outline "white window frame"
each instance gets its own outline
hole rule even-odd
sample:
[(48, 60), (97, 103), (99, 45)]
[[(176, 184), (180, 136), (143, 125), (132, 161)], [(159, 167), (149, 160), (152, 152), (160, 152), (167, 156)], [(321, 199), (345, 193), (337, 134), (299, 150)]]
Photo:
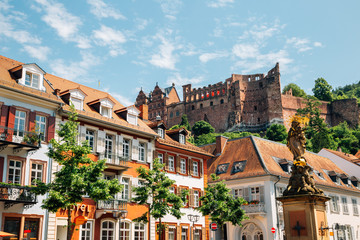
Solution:
[[(35, 179), (42, 181), (43, 179), (44, 168), (44, 164), (41, 164), (34, 162), (32, 163), (31, 164), (31, 169), (30, 184), (32, 184)], [(35, 178), (33, 178), (33, 171), (35, 174)], [(41, 170), (38, 169), (38, 166), (41, 166)], [(35, 165), (36, 166), (34, 170), (33, 165)]]
[[(169, 230), (168, 231), (168, 240), (175, 240), (176, 238), (176, 227), (174, 226), (168, 226)], [(172, 237), (171, 235), (172, 233)]]
[(194, 240), (200, 240), (201, 239), (202, 229), (196, 228), (194, 230)]
[(121, 199), (125, 200), (129, 200), (130, 196), (129, 197), (130, 193), (130, 178), (124, 177), (122, 177), (121, 180), (121, 185), (123, 185), (123, 188), (121, 192)]
[(234, 197), (237, 198), (243, 197), (243, 190), (244, 192), (243, 188), (238, 188), (234, 189)]
[(338, 196), (332, 195), (328, 196), (331, 198), (330, 204), (330, 208), (331, 212), (335, 213), (339, 213), (339, 207), (338, 200)]
[[(181, 240), (188, 240), (188, 228), (183, 226), (181, 228)], [(183, 231), (184, 230), (186, 231)]]
[(74, 106), (75, 109), (80, 110), (82, 111), (83, 109), (83, 99), (77, 97), (71, 96), (70, 98), (71, 102)]
[[(27, 112), (23, 111), (16, 110), (15, 113), (14, 131), (14, 135), (20, 137), (24, 137), (24, 135), (26, 124), (26, 113)], [(21, 116), (22, 112), (24, 116)]]
[[(88, 220), (88, 221), (80, 227), (80, 236), (79, 240), (92, 240), (93, 238), (93, 221)], [(90, 226), (90, 228), (87, 227), (88, 223)], [(84, 225), (85, 225), (85, 229), (84, 226)], [(84, 235), (85, 232), (85, 237)]]
[[(12, 183), (21, 184), (22, 182), (22, 166), (23, 162), (18, 160), (14, 160), (10, 159), (9, 161), (8, 172), (8, 183)], [(17, 176), (19, 177), (19, 181), (15, 181), (16, 177)], [(20, 167), (16, 166), (16, 163), (20, 163)], [(14, 165), (12, 166), (11, 167), (11, 162), (14, 162)], [(13, 172), (13, 174), (10, 174), (10, 170), (14, 171)], [(19, 174), (16, 174), (17, 170), (19, 171)], [(10, 179), (10, 175), (14, 175), (11, 177)]]
[[(136, 223), (132, 224), (134, 225), (134, 238), (132, 239), (137, 240), (145, 240), (147, 238), (146, 235), (146, 225), (142, 223)], [(144, 236), (142, 237), (138, 235), (137, 237), (137, 233), (141, 234)], [(138, 226), (138, 230), (137, 228)]]
[(348, 204), (347, 202), (347, 198), (346, 196), (342, 196), (341, 199), (342, 204), (343, 214), (349, 214)]
[(85, 138), (88, 142), (88, 143), (92, 150), (92, 151), (96, 150), (94, 149), (95, 143), (95, 131), (91, 129), (86, 129), (85, 134)]
[(358, 206), (357, 199), (355, 198), (350, 199), (352, 200), (353, 210), (353, 215), (358, 216), (359, 214)]
[(175, 161), (174, 156), (168, 156), (168, 167), (169, 171), (174, 172), (175, 170)]
[(180, 171), (182, 174), (186, 174), (186, 159), (182, 158), (180, 160)]
[[(40, 87), (40, 75), (38, 74), (33, 73), (29, 71), (26, 71), (25, 76), (25, 80), (24, 85), (34, 88), (39, 89)], [(37, 78), (37, 83), (35, 84), (36, 81), (34, 81), (34, 76), (38, 77)], [(30, 79), (29, 78), (29, 83), (27, 83), (27, 77), (28, 75)]]
[(104, 157), (107, 159), (112, 159), (113, 149), (113, 135), (107, 134), (106, 133), (105, 140), (105, 148)]
[(41, 115), (36, 115), (36, 127), (35, 129), (38, 134), (41, 134), (41, 141), (45, 141), (46, 131), (46, 122), (47, 118), (45, 116)]
[(139, 161), (143, 161), (142, 162), (146, 161), (146, 156), (145, 151), (146, 153), (145, 149), (146, 151), (145, 147), (145, 143), (140, 142), (138, 146), (139, 154)]
[[(103, 231), (106, 231), (107, 232), (106, 236), (105, 236), (107, 240), (115, 240), (115, 232), (116, 222), (113, 221), (108, 219), (104, 219), (101, 223), (101, 227), (100, 238), (102, 239), (104, 238), (103, 233)], [(113, 224), (113, 228), (104, 228), (103, 226), (104, 222), (111, 222)], [(113, 232), (113, 234), (111, 238), (110, 238), (108, 233), (110, 233), (108, 232), (112, 230)]]
[(193, 165), (192, 163), (193, 167), (192, 165), (193, 171), (193, 175), (195, 176), (199, 176), (199, 165), (198, 161), (193, 161)]
[(260, 201), (260, 187), (258, 186), (253, 186), (255, 187), (250, 187), (250, 197), (251, 201)]
[(163, 129), (159, 127), (158, 130), (158, 135), (162, 138), (164, 138), (164, 130)]
[(163, 154), (162, 153), (158, 153), (158, 156), (157, 156), (159, 160), (159, 161), (162, 165), (164, 163), (163, 158)]
[[(120, 227), (119, 232), (119, 240), (131, 240), (132, 225), (130, 221), (122, 220), (120, 224), (119, 225)], [(120, 235), (125, 232), (129, 233), (128, 234), (128, 238), (125, 238), (125, 236)], [(129, 227), (130, 228), (124, 228), (127, 223)], [(125, 226), (121, 226), (122, 224)]]
[(128, 158), (126, 157), (130, 157), (130, 140), (128, 139), (123, 139), (123, 157)]
[(193, 191), (194, 195), (194, 207), (199, 207), (200, 195), (200, 191), (199, 190), (195, 190)]
[(184, 144), (185, 144), (185, 136), (183, 134), (179, 134), (179, 143)]
[(100, 114), (105, 117), (111, 118), (111, 116), (112, 108), (104, 106), (101, 105), (100, 108)]
[(174, 186), (170, 186), (169, 188), (169, 192), (175, 194), (175, 187)]

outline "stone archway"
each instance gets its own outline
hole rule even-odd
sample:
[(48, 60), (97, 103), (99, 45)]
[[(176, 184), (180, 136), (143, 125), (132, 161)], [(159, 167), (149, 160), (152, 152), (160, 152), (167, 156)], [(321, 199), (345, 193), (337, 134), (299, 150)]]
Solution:
[(240, 232), (240, 240), (264, 240), (264, 234), (262, 230), (259, 226), (254, 223), (251, 222), (244, 225)]

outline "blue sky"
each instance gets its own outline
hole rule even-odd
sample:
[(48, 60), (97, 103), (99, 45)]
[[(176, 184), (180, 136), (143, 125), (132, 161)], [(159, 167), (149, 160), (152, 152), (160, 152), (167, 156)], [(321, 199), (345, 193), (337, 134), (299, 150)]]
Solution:
[(360, 44), (360, 0), (340, 1), (311, 1), (249, 0), (245, 1), (229, 0), (74, 0), (0, 0), (0, 54), (25, 63), (35, 62), (47, 72), (95, 88), (109, 92), (125, 105), (133, 104), (141, 86), (146, 92), (152, 91), (157, 81), (160, 87), (167, 87), (174, 82), (181, 96), (183, 84), (192, 83), (195, 88), (222, 81), (234, 74), (246, 74), (265, 73), (279, 62), (280, 66), (282, 87), (289, 83), (293, 82), (301, 86), (307, 93), (311, 93), (316, 78), (323, 77), (334, 87), (342, 86), (360, 81), (359, 64)]

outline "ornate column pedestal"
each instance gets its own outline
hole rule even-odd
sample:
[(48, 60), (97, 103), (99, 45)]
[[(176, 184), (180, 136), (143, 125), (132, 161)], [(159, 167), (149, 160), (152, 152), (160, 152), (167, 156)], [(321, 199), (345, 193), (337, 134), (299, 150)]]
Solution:
[(327, 228), (328, 226), (326, 214), (326, 207), (325, 202), (331, 199), (320, 194), (302, 194), (300, 195), (292, 195), (288, 196), (278, 197), (277, 200), (281, 201), (283, 205), (283, 210), (285, 226), (286, 238), (288, 240), (329, 240), (329, 232)]

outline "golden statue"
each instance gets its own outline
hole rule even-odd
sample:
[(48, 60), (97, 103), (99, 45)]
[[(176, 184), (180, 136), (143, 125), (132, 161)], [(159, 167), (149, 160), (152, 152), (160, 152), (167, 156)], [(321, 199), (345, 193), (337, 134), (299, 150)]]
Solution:
[(302, 166), (306, 165), (306, 161), (304, 157), (306, 140), (302, 125), (306, 125), (308, 121), (306, 117), (302, 117), (295, 115), (291, 120), (291, 127), (288, 133), (287, 142), (287, 146), (293, 155), (294, 157), (294, 164), (297, 165), (302, 165)]

